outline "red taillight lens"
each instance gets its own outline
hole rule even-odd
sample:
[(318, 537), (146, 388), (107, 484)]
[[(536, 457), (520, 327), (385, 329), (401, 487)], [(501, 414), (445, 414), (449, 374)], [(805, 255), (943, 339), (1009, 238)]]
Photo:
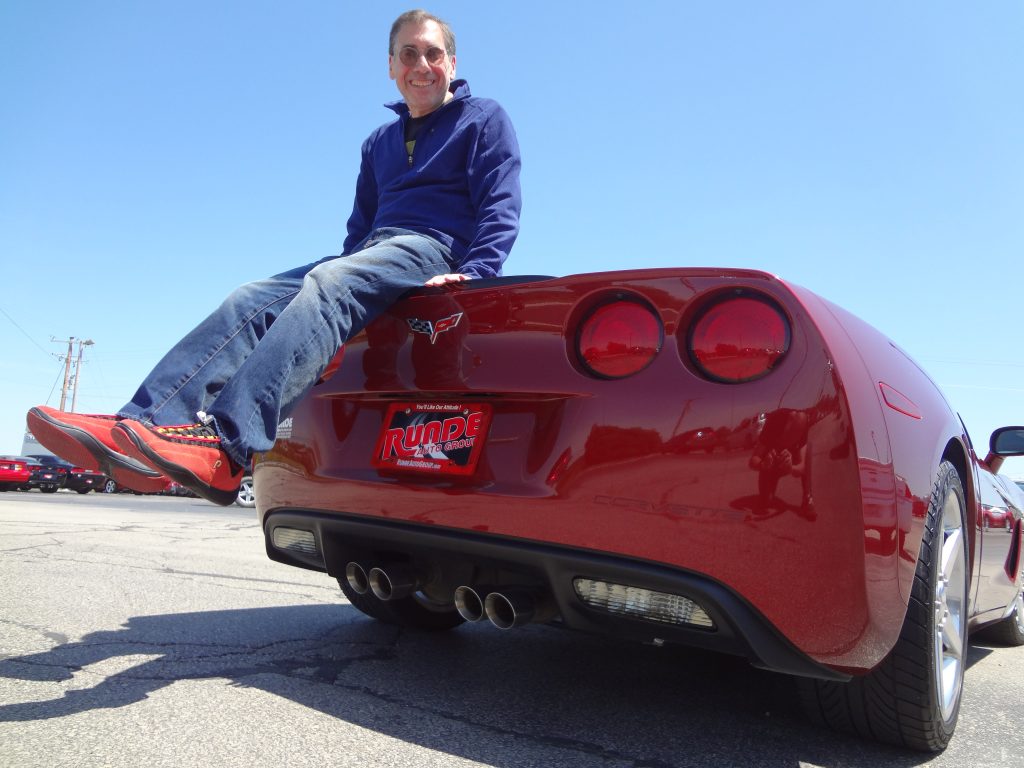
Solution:
[(620, 378), (636, 373), (646, 367), (660, 350), (663, 336), (660, 320), (650, 309), (634, 301), (619, 300), (598, 307), (582, 321), (578, 335), (577, 349), (581, 362), (587, 370), (601, 377)]
[(721, 301), (708, 308), (693, 322), (688, 347), (692, 361), (703, 374), (714, 380), (730, 383), (738, 383), (756, 379), (768, 373), (787, 352), (790, 338), (789, 322), (778, 306), (766, 299), (748, 296), (738, 296)]

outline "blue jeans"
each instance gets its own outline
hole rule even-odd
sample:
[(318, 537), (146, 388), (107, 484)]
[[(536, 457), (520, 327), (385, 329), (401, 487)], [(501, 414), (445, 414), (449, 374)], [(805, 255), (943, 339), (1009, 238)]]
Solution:
[(119, 416), (157, 425), (194, 424), (200, 411), (211, 417), (227, 454), (241, 466), (248, 466), (254, 452), (269, 450), (274, 444), (278, 425), (320, 376), (340, 346), (409, 290), (423, 285), (430, 277), (454, 271), (449, 249), (432, 238), (405, 229), (377, 229), (350, 255), (332, 257), (236, 288), (214, 312), (167, 353), (140, 386), (131, 401), (118, 412)]

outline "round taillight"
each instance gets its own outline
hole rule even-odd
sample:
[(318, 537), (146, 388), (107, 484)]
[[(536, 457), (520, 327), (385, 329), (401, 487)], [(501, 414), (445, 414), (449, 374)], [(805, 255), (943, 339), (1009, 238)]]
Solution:
[(768, 373), (787, 352), (790, 339), (789, 323), (779, 307), (768, 300), (749, 296), (738, 296), (715, 303), (697, 317), (691, 328), (688, 347), (692, 361), (703, 374), (716, 381), (736, 383), (754, 380)]
[(634, 301), (618, 300), (598, 307), (583, 320), (578, 334), (577, 349), (581, 362), (588, 371), (602, 377), (611, 378), (621, 378), (636, 373), (649, 365), (661, 347), (663, 336), (661, 323), (650, 309)]

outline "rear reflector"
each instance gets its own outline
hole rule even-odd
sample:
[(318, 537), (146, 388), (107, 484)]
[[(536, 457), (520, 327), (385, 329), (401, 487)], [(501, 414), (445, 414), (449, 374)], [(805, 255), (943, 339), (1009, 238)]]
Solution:
[(649, 620), (666, 624), (687, 625), (714, 630), (715, 625), (710, 617), (699, 604), (687, 598), (677, 595), (584, 578), (576, 578), (573, 583), (576, 593), (588, 606), (614, 614)]
[(697, 317), (691, 327), (687, 346), (692, 361), (699, 371), (712, 380), (728, 383), (738, 383), (753, 380), (765, 375), (782, 359), (788, 350), (790, 339), (790, 327), (787, 318), (776, 304), (766, 297), (750, 295), (738, 295), (713, 304)]
[(577, 352), (584, 367), (590, 372), (605, 378), (621, 378), (638, 372), (649, 365), (661, 348), (663, 336), (661, 322), (655, 314), (645, 306), (634, 301), (619, 300), (596, 307), (582, 322), (577, 337)]
[(315, 537), (311, 531), (282, 527), (273, 529), (272, 536), (272, 544), (279, 549), (292, 551), (310, 555), (318, 555)]

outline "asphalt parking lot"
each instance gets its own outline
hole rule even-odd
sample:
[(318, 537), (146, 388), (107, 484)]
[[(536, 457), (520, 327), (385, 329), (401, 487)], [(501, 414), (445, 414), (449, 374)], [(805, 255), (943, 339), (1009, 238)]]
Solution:
[(1024, 766), (1024, 649), (972, 645), (959, 729), (947, 751), (937, 757), (903, 752), (815, 728), (802, 719), (788, 678), (752, 669), (742, 660), (685, 650), (613, 642), (535, 625), (503, 633), (489, 626), (469, 625), (441, 634), (410, 633), (375, 623), (348, 606), (329, 577), (269, 562), (253, 511), (186, 498), (24, 493), (0, 493), (0, 729), (0, 766), (324, 766), (597, 766), (643, 768), (678, 766), (958, 766)]

